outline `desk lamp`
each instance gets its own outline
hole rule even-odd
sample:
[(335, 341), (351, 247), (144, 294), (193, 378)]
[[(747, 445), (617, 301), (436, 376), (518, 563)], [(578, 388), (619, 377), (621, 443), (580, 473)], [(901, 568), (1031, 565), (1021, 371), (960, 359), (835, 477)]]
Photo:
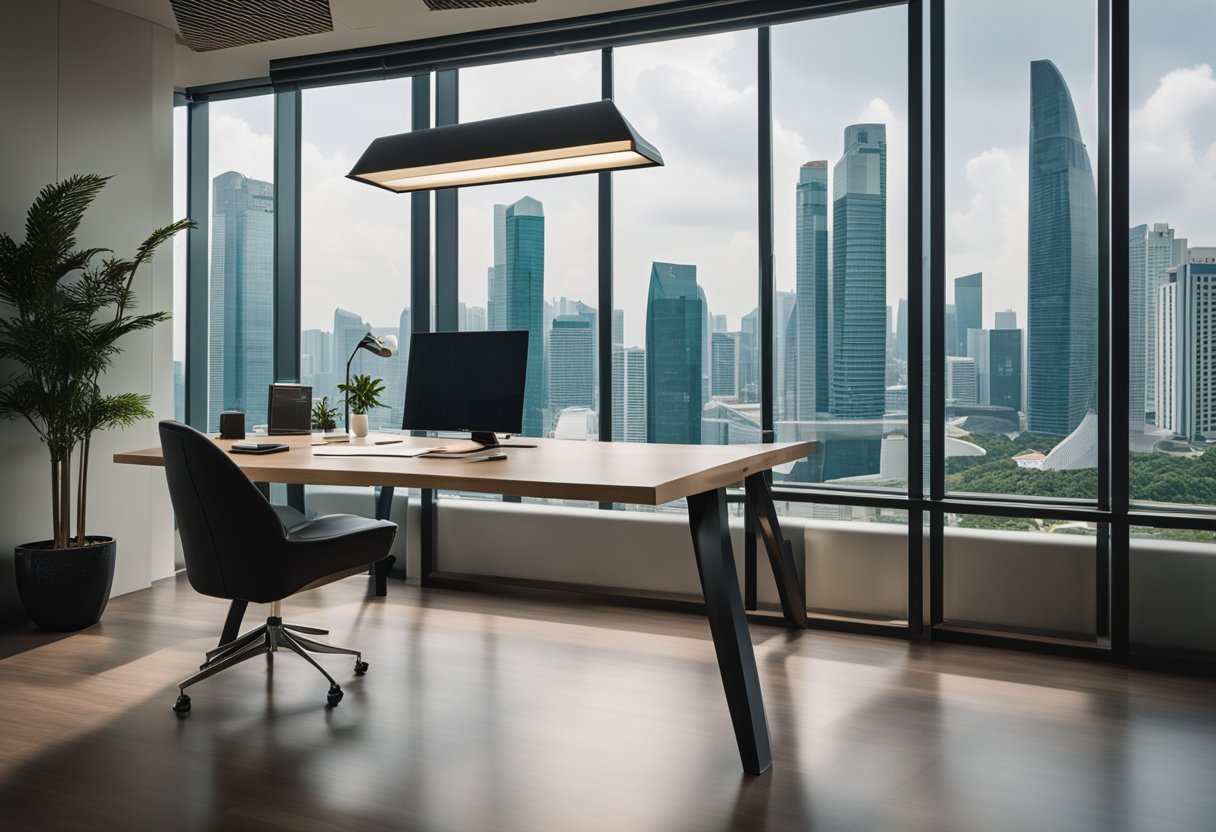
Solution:
[[(390, 335), (380, 338), (370, 333), (366, 333), (355, 347), (346, 363), (345, 374), (345, 384), (350, 385), (350, 367), (359, 350), (363, 349), (384, 358), (390, 357), (398, 350), (398, 341), (396, 336)], [(350, 410), (349, 403), (345, 404), (344, 427), (349, 435), (350, 429)]]

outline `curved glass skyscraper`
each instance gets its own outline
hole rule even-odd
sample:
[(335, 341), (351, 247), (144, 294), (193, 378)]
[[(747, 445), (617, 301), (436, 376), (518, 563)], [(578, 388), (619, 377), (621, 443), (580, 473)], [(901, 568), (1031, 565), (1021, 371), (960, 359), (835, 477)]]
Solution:
[(703, 292), (697, 283), (695, 265), (654, 262), (650, 278), (646, 325), (646, 404), (647, 440), (651, 442), (700, 444), (702, 411), (706, 398), (703, 386), (703, 349), (706, 308)]
[(1031, 62), (1031, 96), (1028, 261), (1028, 430), (1061, 436), (1070, 433), (1096, 404), (1097, 378), (1097, 213), (1095, 181), (1087, 152), (1081, 138), (1072, 98), (1062, 75), (1050, 60)]

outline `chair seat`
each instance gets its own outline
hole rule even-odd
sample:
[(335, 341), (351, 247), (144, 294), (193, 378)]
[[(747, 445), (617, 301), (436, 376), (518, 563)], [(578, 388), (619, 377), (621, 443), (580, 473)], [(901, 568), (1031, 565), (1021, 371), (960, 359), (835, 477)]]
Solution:
[(306, 516), (301, 512), (290, 506), (276, 504), (271, 506), (288, 532), (298, 526), (307, 522)]
[(395, 524), (388, 521), (371, 519), (347, 514), (321, 516), (311, 520), (304, 519), (302, 522), (288, 527), (288, 538), (289, 542), (320, 541), (344, 537), (377, 529), (395, 528)]

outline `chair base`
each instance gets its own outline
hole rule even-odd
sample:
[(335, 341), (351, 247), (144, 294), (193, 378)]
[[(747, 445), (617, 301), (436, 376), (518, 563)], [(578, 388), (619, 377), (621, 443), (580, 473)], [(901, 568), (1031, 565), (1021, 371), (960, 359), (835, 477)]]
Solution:
[(282, 648), (288, 649), (304, 658), (329, 681), (330, 686), (326, 703), (333, 708), (342, 700), (343, 692), (337, 682), (309, 653), (327, 653), (353, 655), (355, 659), (354, 673), (361, 675), (367, 671), (369, 665), (362, 660), (361, 652), (312, 640), (301, 634), (324, 635), (329, 631), (283, 623), (279, 615), (271, 615), (265, 624), (246, 633), (229, 643), (208, 652), (199, 672), (179, 684), (180, 694), (172, 710), (183, 718), (188, 716), (191, 708), (189, 696), (185, 692), (186, 688), (231, 667), (260, 655), (270, 655)]

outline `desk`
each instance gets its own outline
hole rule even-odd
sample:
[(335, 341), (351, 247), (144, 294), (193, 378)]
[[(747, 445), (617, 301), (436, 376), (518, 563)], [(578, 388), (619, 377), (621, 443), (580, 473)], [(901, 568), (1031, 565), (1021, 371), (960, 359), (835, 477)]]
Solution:
[[(275, 437), (292, 447), (286, 453), (230, 456), (252, 480), (296, 484), (413, 487), (533, 497), (659, 505), (686, 497), (693, 548), (730, 715), (744, 769), (757, 775), (771, 766), (770, 742), (759, 681), (729, 535), (726, 487), (744, 481), (747, 511), (765, 543), (787, 622), (796, 627), (806, 627), (805, 597), (791, 552), (782, 535), (764, 472), (775, 466), (800, 459), (815, 451), (814, 442), (751, 445), (679, 445), (527, 439), (535, 448), (508, 449), (508, 460), (486, 462), (389, 456), (397, 449), (444, 443), (439, 439), (373, 435), (351, 443), (366, 446), (369, 456), (326, 456), (314, 454), (313, 437)], [(162, 466), (160, 448), (114, 454), (115, 463)], [(377, 446), (374, 442), (392, 438), (402, 442)], [(230, 441), (216, 440), (224, 448)]]

